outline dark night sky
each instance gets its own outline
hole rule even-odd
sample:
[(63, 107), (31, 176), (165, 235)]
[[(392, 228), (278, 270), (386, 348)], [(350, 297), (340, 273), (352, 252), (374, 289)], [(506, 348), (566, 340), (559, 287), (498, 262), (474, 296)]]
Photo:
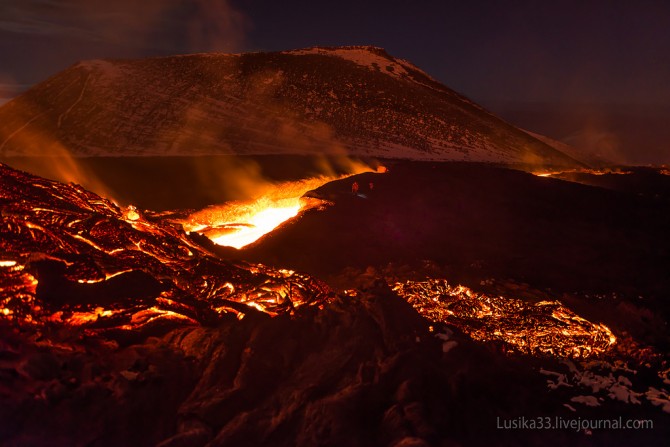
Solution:
[[(574, 143), (585, 144), (584, 129), (589, 128), (591, 141), (604, 132), (616, 149), (625, 152), (625, 158), (636, 161), (670, 161), (670, 135), (665, 124), (670, 115), (670, 1), (546, 1), (355, 1), (323, 2), (300, 0), (0, 0), (0, 97), (8, 96), (82, 59), (106, 57), (135, 57), (209, 51), (277, 50), (317, 45), (371, 44), (383, 47), (392, 55), (408, 59), (445, 84), (502, 114), (508, 120)], [(629, 147), (636, 136), (650, 140), (643, 149)]]

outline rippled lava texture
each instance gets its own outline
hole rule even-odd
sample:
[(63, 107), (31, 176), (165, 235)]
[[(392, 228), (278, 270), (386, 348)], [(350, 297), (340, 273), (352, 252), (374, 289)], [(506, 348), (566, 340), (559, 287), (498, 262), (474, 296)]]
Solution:
[[(225, 261), (197, 245), (184, 231), (132, 208), (122, 209), (76, 186), (58, 184), (1, 166), (0, 171), (1, 252), (0, 280), (0, 441), (8, 446), (100, 446), (133, 445), (190, 446), (290, 446), (563, 445), (590, 445), (594, 440), (605, 445), (663, 445), (670, 427), (662, 394), (647, 394), (648, 382), (664, 380), (655, 370), (644, 369), (638, 376), (618, 370), (598, 407), (581, 406), (570, 400), (580, 385), (547, 388), (547, 374), (556, 374), (555, 382), (572, 380), (577, 371), (592, 382), (608, 379), (602, 369), (615, 366), (614, 358), (603, 358), (597, 373), (554, 357), (513, 355), (439, 324), (433, 327), (382, 281), (375, 281), (350, 296), (336, 294), (324, 283), (307, 275), (240, 261)], [(599, 432), (589, 435), (564, 430), (551, 433), (496, 431), (496, 417), (541, 416), (575, 417), (566, 402), (578, 407), (580, 417), (652, 417), (657, 428), (640, 432)], [(619, 397), (639, 396), (640, 404), (623, 403)], [(622, 374), (633, 379), (637, 388), (627, 387)], [(573, 371), (570, 376), (556, 372), (567, 366)], [(659, 366), (658, 354), (647, 356)]]

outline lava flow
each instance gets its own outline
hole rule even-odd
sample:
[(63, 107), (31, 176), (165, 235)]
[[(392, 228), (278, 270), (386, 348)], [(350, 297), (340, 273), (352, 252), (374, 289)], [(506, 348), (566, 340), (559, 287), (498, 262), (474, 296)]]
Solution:
[(0, 318), (20, 324), (60, 324), (83, 327), (87, 330), (134, 330), (171, 322), (181, 324), (211, 324), (229, 315), (239, 318), (260, 312), (271, 315), (292, 311), (300, 305), (320, 305), (328, 301), (331, 293), (325, 285), (315, 279), (287, 270), (278, 270), (259, 265), (226, 262), (215, 257), (191, 241), (181, 227), (144, 216), (134, 208), (124, 210), (76, 185), (66, 185), (29, 175), (0, 164), (0, 254)]
[(317, 188), (331, 181), (346, 177), (333, 177), (323, 176), (291, 182), (284, 182), (264, 188), (263, 195), (255, 199), (244, 201), (235, 201), (209, 207), (205, 209), (194, 213), (184, 220), (179, 222), (184, 226), (185, 230), (199, 233), (205, 235), (218, 245), (234, 247), (239, 249), (254, 242), (264, 235), (272, 231), (286, 221), (298, 215), (300, 211), (321, 205), (323, 202), (317, 199), (301, 197), (307, 192)]
[(436, 322), (447, 323), (455, 326), (475, 340), (502, 343), (507, 350), (530, 354), (545, 354), (562, 357), (585, 358), (605, 353), (616, 343), (616, 338), (607, 326), (590, 322), (578, 316), (557, 301), (543, 301), (532, 303), (518, 299), (477, 293), (463, 285), (451, 286), (445, 280), (433, 279), (425, 281), (410, 281), (395, 284), (394, 290), (416, 308), (418, 312), (430, 320)]
[[(182, 228), (130, 207), (124, 210), (76, 185), (66, 185), (32, 176), (0, 164), (0, 226), (3, 236), (0, 241), (0, 319), (22, 325), (60, 325), (81, 327), (88, 332), (140, 330), (156, 326), (213, 324), (225, 317), (243, 318), (248, 315), (292, 313), (299, 306), (325, 306), (335, 295), (325, 284), (309, 276), (288, 270), (268, 268), (264, 265), (222, 261), (191, 241)], [(605, 353), (617, 340), (607, 326), (592, 323), (578, 316), (556, 301), (528, 302), (517, 299), (478, 294), (463, 286), (453, 287), (441, 279), (422, 282), (396, 283), (394, 290), (429, 320), (455, 325), (473, 339), (500, 343), (509, 350), (527, 353), (584, 358)], [(209, 222), (210, 228), (199, 230), (209, 235), (216, 231), (227, 231), (226, 225), (212, 226), (217, 222), (253, 221), (274, 213), (284, 217), (299, 212), (301, 194), (329, 180), (321, 178), (279, 186), (274, 193), (237, 210), (233, 205), (208, 209), (192, 216), (193, 222)], [(214, 239), (239, 244), (270, 228), (257, 223), (257, 233), (239, 234), (228, 240), (222, 234)]]
[(624, 169), (618, 168), (590, 169), (583, 168), (585, 169), (573, 169), (549, 171), (538, 171), (532, 172), (534, 176), (543, 177), (555, 177), (567, 174), (586, 174), (599, 176), (604, 175), (627, 175), (632, 173), (632, 171)]

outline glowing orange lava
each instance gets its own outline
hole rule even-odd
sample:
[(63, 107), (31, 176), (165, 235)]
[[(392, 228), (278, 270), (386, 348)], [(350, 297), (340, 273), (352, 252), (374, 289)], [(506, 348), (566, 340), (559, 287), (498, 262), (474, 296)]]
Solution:
[(293, 182), (284, 182), (266, 188), (262, 195), (258, 198), (246, 201), (236, 201), (210, 207), (192, 214), (186, 221), (181, 222), (186, 231), (195, 231), (208, 237), (218, 245), (234, 247), (239, 249), (254, 242), (264, 235), (272, 231), (286, 221), (298, 215), (301, 210), (317, 206), (323, 202), (316, 199), (307, 200), (302, 198), (305, 193), (321, 186), (331, 181), (346, 177), (334, 177), (322, 176)]
[(394, 285), (393, 290), (410, 303), (422, 315), (432, 321), (445, 323), (455, 326), (475, 340), (503, 343), (508, 350), (531, 354), (539, 354), (582, 359), (604, 354), (617, 342), (617, 338), (608, 327), (601, 323), (593, 323), (579, 316), (564, 306), (560, 301), (550, 300), (531, 302), (512, 297), (497, 296), (480, 293), (461, 285), (451, 286), (445, 279), (430, 279), (425, 281), (413, 281), (399, 282)]
[(576, 174), (605, 175), (624, 175), (631, 174), (631, 171), (623, 169), (617, 168), (606, 168), (604, 169), (575, 169), (552, 171), (540, 171), (532, 172), (533, 175), (540, 177), (549, 177), (558, 176), (564, 174)]

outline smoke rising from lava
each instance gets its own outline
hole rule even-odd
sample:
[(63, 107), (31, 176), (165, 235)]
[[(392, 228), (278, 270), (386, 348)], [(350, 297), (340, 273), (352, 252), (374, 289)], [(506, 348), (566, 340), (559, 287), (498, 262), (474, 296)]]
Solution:
[[(139, 57), (158, 52), (166, 54), (219, 51), (239, 51), (245, 43), (250, 22), (246, 15), (234, 7), (229, 0), (147, 0), (140, 2), (125, 0), (110, 2), (102, 0), (9, 0), (1, 6), (0, 30), (11, 33), (49, 38), (52, 56), (71, 61), (72, 54), (89, 54), (93, 57)], [(22, 155), (31, 156), (30, 160), (6, 160), (12, 165), (56, 180), (77, 183), (110, 199), (115, 195), (86, 165), (79, 163), (70, 148), (58, 138), (55, 123), (39, 124), (39, 116), (45, 111), (39, 103), (33, 102), (28, 110), (21, 110), (17, 119), (25, 121), (25, 127), (12, 135), (0, 135), (0, 156)], [(9, 154), (5, 147), (7, 142), (19, 140), (22, 148), (38, 148), (39, 153)], [(1, 73), (0, 84), (7, 84), (3, 90), (15, 91), (17, 85), (12, 74)], [(246, 172), (246, 175), (232, 175), (242, 183), (242, 190), (247, 178), (254, 178), (253, 168), (235, 167), (235, 171)], [(204, 186), (211, 185), (210, 176), (204, 175)], [(238, 183), (224, 180), (224, 186), (229, 188)]]
[[(282, 87), (285, 80), (281, 71), (272, 70), (257, 73), (248, 80), (243, 91), (254, 108), (244, 111), (249, 115), (247, 129), (228, 129), (212, 124), (209, 119), (210, 114), (215, 113), (218, 106), (207, 98), (195, 102), (183, 111), (178, 131), (174, 134), (170, 149), (171, 155), (183, 153), (198, 153), (208, 155), (232, 155), (223, 157), (209, 158), (188, 157), (187, 163), (196, 174), (199, 189), (209, 191), (213, 197), (234, 198), (240, 200), (256, 200), (269, 192), (273, 194), (278, 184), (264, 175), (262, 166), (254, 159), (237, 157), (233, 154), (246, 153), (264, 155), (301, 155), (309, 157), (313, 166), (312, 172), (301, 174), (301, 180), (307, 177), (335, 179), (344, 174), (354, 174), (376, 169), (378, 164), (375, 160), (365, 162), (349, 156), (347, 148), (335, 135), (335, 130), (329, 125), (317, 120), (306, 121), (299, 113), (277, 99), (276, 91)], [(230, 72), (211, 71), (200, 75), (207, 78), (204, 82), (224, 82), (223, 77), (230, 76)], [(243, 132), (256, 132), (262, 135), (260, 143), (249, 143), (248, 136)], [(235, 138), (230, 135), (242, 131), (239, 148), (233, 147)], [(219, 203), (224, 200), (219, 200), (211, 203)]]
[[(58, 139), (52, 131), (43, 128), (38, 122), (37, 118), (41, 116), (39, 104), (33, 104), (30, 111), (20, 110), (18, 114), (20, 119), (25, 119), (26, 125), (14, 133), (7, 135), (0, 134), (0, 156), (15, 168), (22, 169), (48, 178), (68, 183), (75, 183), (110, 199), (115, 200), (115, 195), (92, 171), (78, 161), (72, 154), (71, 150)], [(22, 153), (20, 158), (10, 157), (17, 154), (8, 154), (5, 150), (5, 146), (11, 139), (21, 147), (30, 148), (42, 148), (40, 154)]]

